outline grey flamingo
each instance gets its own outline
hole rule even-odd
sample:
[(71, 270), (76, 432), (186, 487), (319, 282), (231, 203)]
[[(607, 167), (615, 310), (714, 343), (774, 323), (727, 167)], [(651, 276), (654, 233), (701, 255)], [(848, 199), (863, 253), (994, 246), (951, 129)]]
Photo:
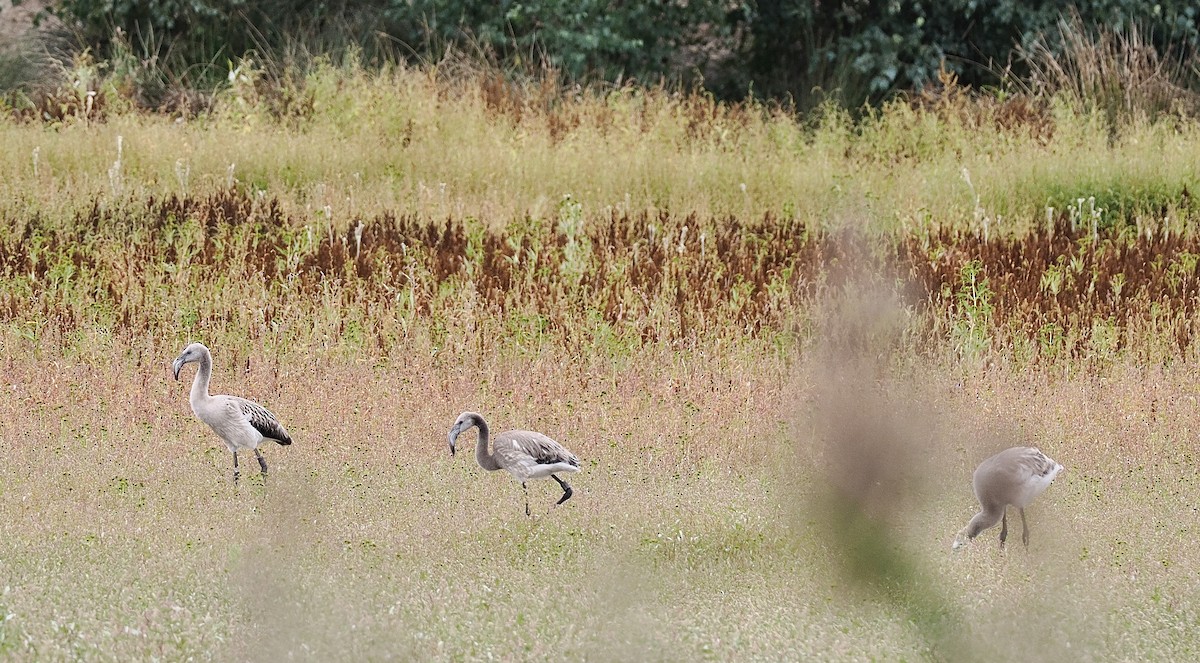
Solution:
[(506, 431), (495, 436), (489, 449), (489, 432), (488, 425), (480, 414), (473, 412), (463, 412), (449, 431), (449, 445), (451, 454), (455, 455), (455, 442), (460, 433), (477, 426), (479, 431), (475, 452), (477, 462), (485, 470), (492, 471), (503, 469), (509, 472), (522, 486), (525, 496), (525, 515), (531, 515), (526, 482), (532, 479), (553, 478), (561, 487), (564, 493), (555, 505), (561, 504), (572, 497), (573, 491), (567, 482), (558, 477), (556, 473), (574, 473), (580, 470), (579, 459), (559, 443), (540, 433), (522, 430)]
[(1048, 487), (1064, 467), (1034, 447), (1011, 447), (983, 461), (973, 473), (973, 488), (982, 508), (957, 535), (951, 548), (956, 550), (961, 548), (983, 531), (1001, 522), (1000, 545), (1004, 545), (1007, 535), (1007, 524), (1006, 513), (1008, 504), (1017, 507), (1022, 517), (1022, 542), (1028, 547), (1029, 532), (1025, 516), (1025, 508)]
[(212, 358), (209, 349), (201, 343), (192, 343), (185, 348), (172, 364), (174, 376), (178, 382), (182, 367), (187, 363), (198, 362), (199, 366), (193, 381), (190, 394), (190, 403), (195, 416), (209, 426), (224, 442), (233, 455), (233, 478), (235, 485), (239, 479), (238, 459), (237, 455), (240, 450), (253, 450), (259, 462), (264, 479), (268, 470), (266, 462), (258, 447), (265, 440), (272, 440), (282, 445), (291, 445), (292, 439), (274, 414), (259, 404), (240, 397), (225, 395), (209, 395), (209, 386), (212, 369)]

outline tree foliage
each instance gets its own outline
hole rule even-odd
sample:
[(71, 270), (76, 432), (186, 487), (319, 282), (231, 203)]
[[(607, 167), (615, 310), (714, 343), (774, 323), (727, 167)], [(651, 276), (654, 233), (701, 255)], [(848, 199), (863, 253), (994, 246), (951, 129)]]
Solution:
[(1191, 55), (1200, 41), (1197, 18), (1200, 13), (1194, 3), (1175, 1), (1148, 3), (1131, 0), (1081, 0), (1073, 5), (1044, 0), (918, 0), (906, 1), (843, 0), (837, 3), (796, 0), (757, 0), (747, 21), (746, 76), (761, 93), (768, 96), (789, 95), (806, 98), (822, 92), (852, 103), (880, 99), (895, 91), (919, 88), (935, 80), (941, 67), (957, 74), (961, 82), (977, 86), (995, 84), (1006, 74), (1021, 76), (1027, 73), (1017, 53), (1030, 48), (1036, 39), (1048, 40), (1051, 48), (1061, 47), (1059, 21), (1076, 11), (1083, 26), (1119, 31), (1144, 30), (1161, 55), (1174, 48), (1179, 56)]
[(625, 2), (621, 0), (547, 0), (484, 2), (457, 0), (392, 0), (384, 12), (385, 21), (402, 41), (437, 56), (437, 49), (449, 46), (481, 50), (503, 62), (544, 61), (575, 79), (598, 78), (609, 80), (632, 77), (649, 78), (677, 75), (685, 53), (703, 45), (706, 29), (721, 29), (725, 18), (718, 2), (707, 0), (644, 2)]
[(310, 41), (328, 46), (330, 32), (341, 33), (343, 43), (401, 45), (393, 52), (414, 60), (438, 60), (448, 49), (480, 54), (504, 66), (527, 70), (547, 63), (569, 80), (701, 81), (718, 96), (788, 98), (803, 106), (831, 97), (851, 106), (929, 84), (944, 67), (970, 85), (995, 85), (1005, 76), (1025, 73), (1018, 54), (1036, 41), (1055, 49), (1064, 12), (1077, 12), (1082, 25), (1121, 31), (1141, 30), (1157, 52), (1190, 59), (1200, 41), (1199, 9), (1188, 1), (1081, 0), (1071, 7), (1049, 0), (837, 0), (659, 0), (651, 3), (622, 0), (372, 0), (361, 2), (309, 0), (148, 0), (59, 0), (52, 11), (78, 26), (91, 44), (103, 52), (117, 28), (152, 55), (170, 56), (185, 64), (224, 62), (253, 49), (263, 53)]

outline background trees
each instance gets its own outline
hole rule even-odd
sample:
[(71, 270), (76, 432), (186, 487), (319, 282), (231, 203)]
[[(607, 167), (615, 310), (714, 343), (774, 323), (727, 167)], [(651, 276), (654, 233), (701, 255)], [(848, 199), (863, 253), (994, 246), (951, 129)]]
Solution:
[[(1161, 60), (1190, 62), (1200, 38), (1196, 6), (1188, 1), (1080, 0), (1064, 14), (1062, 3), (1047, 1), (916, 0), (904, 2), (869, 0), (812, 1), (790, 0), (661, 0), (653, 3), (622, 0), (325, 0), (149, 0), (58, 0), (48, 10), (78, 32), (82, 45), (103, 58), (121, 47), (143, 61), (150, 59), (189, 80), (223, 77), (231, 68), (228, 64), (249, 53), (277, 65), (310, 55), (355, 51), (366, 63), (392, 61), (438, 62), (448, 53), (462, 53), (487, 60), (513, 75), (550, 69), (566, 83), (631, 80), (702, 86), (721, 99), (782, 99), (803, 108), (831, 99), (849, 107), (878, 102), (900, 91), (921, 89), (944, 70), (955, 73), (960, 82), (976, 87), (1027, 83), (1039, 66), (1029, 64), (1030, 56), (1061, 58), (1075, 33), (1094, 41), (1100, 33), (1138, 36), (1139, 44)], [(1176, 67), (1189, 86), (1194, 67)]]

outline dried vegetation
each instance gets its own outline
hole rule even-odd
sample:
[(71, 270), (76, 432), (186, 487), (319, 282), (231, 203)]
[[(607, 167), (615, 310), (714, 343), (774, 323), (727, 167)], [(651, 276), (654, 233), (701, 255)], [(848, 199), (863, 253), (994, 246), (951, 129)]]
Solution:
[[(404, 342), (399, 320), (439, 323), (464, 302), (500, 326), (533, 322), (537, 336), (566, 341), (603, 329), (624, 350), (657, 343), (693, 347), (700, 341), (811, 336), (813, 317), (851, 282), (867, 274), (894, 290), (912, 313), (911, 350), (936, 354), (947, 348), (1023, 362), (1112, 360), (1123, 355), (1158, 360), (1191, 355), (1200, 287), (1200, 240), (1191, 231), (1123, 223), (1102, 228), (1060, 214), (1038, 231), (986, 238), (971, 228), (939, 226), (879, 241), (770, 214), (751, 220), (642, 212), (583, 219), (579, 206), (566, 199), (553, 219), (527, 217), (498, 224), (386, 212), (336, 228), (296, 217), (279, 200), (228, 189), (201, 198), (173, 196), (111, 207), (98, 199), (65, 222), (42, 217), (6, 218), (0, 237), (0, 308), (10, 322), (47, 323), (59, 339), (96, 325), (122, 337), (174, 333), (172, 327), (192, 320), (187, 333), (202, 335), (215, 319), (242, 337), (259, 338), (282, 316), (313, 319), (330, 300), (355, 315), (353, 348), (386, 355)], [(197, 299), (193, 293), (217, 291), (225, 295)], [(1190, 210), (1187, 190), (1181, 192), (1181, 210)], [(338, 340), (348, 333), (344, 323), (334, 330)]]

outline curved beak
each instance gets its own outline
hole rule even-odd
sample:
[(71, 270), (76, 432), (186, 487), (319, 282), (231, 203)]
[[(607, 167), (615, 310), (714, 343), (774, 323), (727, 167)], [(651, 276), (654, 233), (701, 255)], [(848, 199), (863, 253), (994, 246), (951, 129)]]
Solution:
[(457, 436), (459, 435), (460, 431), (459, 427), (456, 424), (449, 432), (448, 439), (449, 443), (449, 447), (451, 455), (454, 456), (456, 452), (455, 444)]
[(177, 358), (176, 358), (172, 364), (173, 374), (176, 381), (180, 380), (179, 379), (179, 375), (184, 362), (182, 356)]

